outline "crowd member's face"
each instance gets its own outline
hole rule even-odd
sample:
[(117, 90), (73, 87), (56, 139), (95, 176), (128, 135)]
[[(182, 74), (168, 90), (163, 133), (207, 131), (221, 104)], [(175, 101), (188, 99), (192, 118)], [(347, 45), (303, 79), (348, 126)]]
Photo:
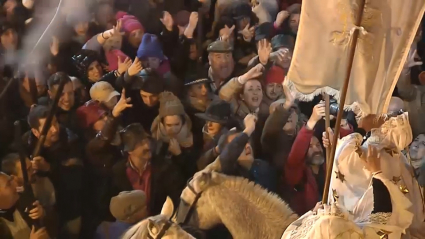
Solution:
[(98, 24), (102, 26), (106, 29), (110, 29), (108, 27), (108, 23), (112, 21), (114, 17), (113, 12), (113, 8), (108, 4), (100, 4), (98, 7), (96, 16), (96, 20)]
[(77, 35), (80, 36), (85, 36), (88, 30), (89, 24), (88, 22), (79, 22), (81, 23), (77, 23), (74, 27), (74, 30)]
[(291, 29), (291, 31), (295, 34), (297, 34), (299, 25), (300, 18), (300, 14), (291, 14), (290, 19), (289, 25)]
[(249, 80), (244, 86), (243, 90), (243, 94), (241, 95), (241, 99), (251, 108), (258, 108), (260, 105), (263, 97), (263, 93), (261, 83), (257, 80)]
[(282, 84), (274, 83), (270, 83), (266, 85), (266, 94), (268, 98), (274, 101), (278, 99), (278, 97), (282, 95), (283, 93), (283, 89)]
[(133, 30), (128, 36), (128, 40), (131, 45), (135, 48), (138, 48), (142, 40), (144, 33), (144, 31), (140, 29), (136, 29), (138, 30)]
[(129, 156), (130, 155), (132, 159), (140, 160), (140, 163), (146, 162), (150, 160), (152, 155), (151, 153), (150, 144), (148, 140), (143, 140), (136, 145), (133, 151), (129, 152)]
[(196, 43), (194, 43), (190, 45), (189, 54), (189, 58), (192, 60), (196, 60), (197, 58), (197, 53), (198, 55)]
[(173, 116), (168, 116), (164, 117), (164, 126), (168, 136), (171, 137), (173, 137), (177, 135), (180, 131), (182, 127), (183, 126), (181, 117), (178, 115), (171, 115)]
[(417, 136), (410, 146), (409, 150), (410, 156), (413, 161), (420, 161), (425, 159), (425, 134), (421, 134)]
[(103, 129), (106, 122), (106, 118), (107, 119), (105, 115), (104, 117), (102, 117), (93, 124), (93, 127), (92, 127), (95, 132), (99, 132), (103, 130), (101, 129)]
[(189, 91), (190, 96), (194, 97), (201, 100), (207, 100), (208, 96), (208, 91), (207, 87), (205, 83), (199, 83), (197, 84), (191, 85)]
[(9, 176), (3, 173), (0, 173), (0, 209), (9, 209), (14, 206), (18, 199), (19, 199), (19, 195), (17, 191), (17, 184), (15, 179), (14, 181), (14, 177)]
[(88, 79), (92, 82), (96, 82), (100, 80), (100, 79), (103, 75), (103, 71), (101, 66), (99, 62), (97, 61), (93, 61), (89, 66), (87, 71), (87, 75)]
[(148, 57), (148, 59), (142, 63), (144, 63), (144, 68), (145, 66), (152, 69), (157, 69), (160, 65), (161, 62), (159, 58), (155, 57)]
[(290, 115), (287, 122), (283, 128), (283, 130), (287, 133), (291, 134), (295, 133), (295, 131), (298, 121), (298, 117), (299, 117), (295, 109), (293, 108), (291, 108), (290, 111)]
[(159, 94), (154, 94), (141, 90), (140, 93), (142, 99), (144, 104), (149, 107), (153, 107), (157, 105), (158, 105), (159, 101)]
[(218, 134), (221, 130), (222, 129), (222, 125), (219, 123), (214, 122), (210, 121), (207, 121), (206, 124), (207, 128), (207, 132), (212, 136), (214, 136)]
[[(18, 161), (16, 165), (15, 172), (16, 170), (16, 179), (18, 186), (23, 186), (24, 184), (24, 178), (22, 172), (21, 163)], [(31, 162), (27, 157), (26, 162), (26, 168), (28, 176), (29, 181), (32, 183), (34, 183), (36, 179), (35, 174), (35, 170), (33, 170)]]
[(283, 53), (283, 55), (282, 59), (278, 59), (276, 63), (280, 66), (285, 69), (288, 69), (290, 67), (292, 59), (292, 55), (293, 53), (290, 49), (286, 48), (280, 48), (279, 51)]
[(8, 29), (2, 34), (0, 40), (1, 40), (1, 44), (3, 47), (4, 48), (8, 50), (13, 50), (17, 48), (18, 38), (18, 36), (15, 30), (11, 29)]
[[(58, 105), (61, 109), (65, 111), (69, 111), (74, 105), (75, 101), (75, 95), (74, 88), (72, 82), (69, 82), (64, 85), (64, 86), (62, 94), (59, 100)], [(48, 91), (51, 99), (54, 99), (58, 86), (56, 85), (57, 86), (53, 86), (53, 89)]]
[(318, 139), (314, 136), (311, 139), (309, 149), (307, 155), (308, 163), (311, 165), (321, 165), (324, 163), (325, 159), (323, 155), (323, 151), (320, 143)]
[[(45, 83), (41, 80), (39, 76), (36, 76), (34, 80), (35, 80), (35, 82), (37, 90), (37, 95), (39, 96), (43, 95), (46, 91), (47, 87)], [(26, 76), (25, 76), (22, 82), (22, 85), (27, 92), (30, 92), (30, 87), (29, 78)]]
[(233, 58), (232, 53), (210, 53), (209, 56), (209, 64), (211, 67), (213, 74), (223, 80), (229, 78), (232, 73), (234, 69), (234, 62)]
[[(49, 143), (53, 143), (58, 141), (59, 139), (60, 129), (59, 124), (56, 118), (54, 116), (49, 129), (46, 136), (46, 142)], [(42, 129), (44, 125), (46, 119), (40, 119), (39, 121), (39, 125), (38, 129), (31, 129), (32, 133), (38, 138), (40, 137)]]

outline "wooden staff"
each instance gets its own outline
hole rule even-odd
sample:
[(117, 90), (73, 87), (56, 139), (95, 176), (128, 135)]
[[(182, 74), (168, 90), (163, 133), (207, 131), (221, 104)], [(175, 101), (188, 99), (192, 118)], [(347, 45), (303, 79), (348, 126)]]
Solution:
[(58, 107), (58, 103), (60, 98), (62, 94), (65, 83), (65, 79), (61, 79), (56, 91), (55, 96), (51, 105), (50, 106), (49, 113), (47, 116), (45, 121), (41, 133), (40, 131), (40, 136), (35, 147), (33, 151), (32, 156), (33, 157), (39, 156), (40, 151), (45, 142), (46, 136), (51, 125), (52, 120), (56, 113)]
[[(33, 204), (36, 200), (32, 187), (31, 183), (29, 180), (26, 161), (27, 155), (25, 154), (25, 150), (22, 142), (22, 138), (21, 126), (19, 121), (15, 121), (14, 125), (15, 133), (14, 139), (18, 152), (21, 165), (21, 169), (23, 178), (23, 190), (22, 194), (20, 198), (22, 204), (26, 206), (30, 210), (34, 208)], [(30, 218), (25, 213), (24, 217), (31, 221), (31, 223), (35, 228), (37, 230), (41, 228), (42, 224), (40, 220), (34, 220)]]
[[(329, 139), (329, 133), (327, 129), (330, 127), (330, 107), (329, 102), (330, 104), (330, 98), (328, 94), (324, 93), (323, 96), (325, 100), (325, 133), (327, 138)], [(326, 149), (326, 169), (329, 169), (330, 157), (330, 148)]]
[[(203, 31), (203, 16), (202, 11), (203, 3), (201, 3), (201, 5), (198, 9), (198, 14), (197, 31), (197, 35), (198, 33), (197, 40), (197, 53), (198, 61), (201, 62), (202, 62), (202, 51), (203, 53), (202, 47), (202, 43), (203, 37), (202, 39)], [(199, 68), (198, 70), (200, 70)]]
[[(339, 105), (339, 109), (336, 121), (334, 138), (332, 140), (330, 147), (331, 147), (330, 158), (328, 166), (329, 166), (326, 171), (326, 178), (323, 195), (322, 202), (324, 204), (328, 202), (328, 197), (330, 185), (330, 181), (332, 173), (332, 169), (334, 161), (336, 146), (339, 137), (340, 131), (340, 126), (344, 109), (345, 102), (352, 68), (356, 49), (359, 35), (359, 29), (356, 29), (353, 34), (352, 45), (350, 46), (348, 62), (344, 84), (342, 88), (341, 93)], [(355, 26), (360, 26), (362, 21), (365, 4), (365, 0), (360, 0), (359, 7), (355, 24)]]
[(31, 95), (32, 104), (37, 104), (38, 100), (37, 101), (38, 97), (38, 93), (35, 79), (36, 78), (28, 77), (27, 78), (29, 82), (30, 95)]

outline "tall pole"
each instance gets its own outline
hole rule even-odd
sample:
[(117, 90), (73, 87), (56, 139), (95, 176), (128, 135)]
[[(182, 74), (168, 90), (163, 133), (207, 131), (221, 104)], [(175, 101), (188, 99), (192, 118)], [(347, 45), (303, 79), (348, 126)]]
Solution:
[[(348, 61), (344, 83), (343, 87), (342, 87), (339, 105), (339, 109), (336, 121), (334, 137), (330, 146), (331, 150), (329, 163), (327, 164), (326, 177), (322, 201), (323, 204), (327, 203), (330, 185), (330, 181), (332, 173), (332, 169), (334, 162), (336, 147), (340, 132), (340, 126), (342, 118), (349, 82), (352, 68), (356, 49), (359, 35), (359, 29), (356, 29), (353, 34), (352, 44), (350, 47)], [(366, 0), (360, 0), (359, 5), (355, 26), (361, 26), (362, 19)]]
[[(324, 93), (323, 96), (325, 100), (325, 133), (327, 138), (329, 139), (329, 136), (328, 129), (330, 126), (330, 98), (328, 94)], [(330, 158), (330, 148), (329, 148), (327, 149), (326, 150), (326, 166), (327, 170), (329, 168)]]

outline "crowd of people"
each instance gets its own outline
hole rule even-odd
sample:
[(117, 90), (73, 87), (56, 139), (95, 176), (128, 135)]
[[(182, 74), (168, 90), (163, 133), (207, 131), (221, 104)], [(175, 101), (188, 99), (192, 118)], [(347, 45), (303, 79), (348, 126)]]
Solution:
[[(6, 0), (0, 13), (0, 91), (0, 239), (83, 238), (120, 238), (130, 228), (144, 219), (160, 214), (168, 196), (174, 205), (179, 205), (182, 192), (196, 172), (215, 169), (223, 174), (245, 178), (276, 194), (299, 216), (317, 210), (317, 203), (322, 199), (326, 176), (326, 154), (331, 142), (326, 132), (332, 135), (336, 114), (331, 116), (331, 128), (325, 129), (325, 104), (323, 96), (319, 95), (311, 102), (299, 102), (283, 83), (290, 66), (300, 20), (301, 0), (232, 0), (146, 0), (136, 1), (112, 0), (78, 1), (74, 4), (60, 1)], [(412, 172), (414, 182), (403, 191), (412, 194), (414, 186), (425, 187), (425, 87), (425, 70), (421, 61), (425, 56), (425, 51), (419, 30), (390, 104), (385, 121), (373, 114), (359, 120), (353, 112), (344, 112), (339, 138), (357, 140), (359, 145), (371, 138), (372, 129), (381, 129), (381, 141), (391, 137), (395, 152), (403, 155), (403, 167)], [(375, 203), (372, 213), (394, 213), (393, 192), (385, 187), (388, 182), (376, 175), (387, 169), (376, 161), (366, 161), (367, 175), (371, 176)], [(358, 149), (350, 148), (337, 152), (338, 162), (332, 179), (362, 182), (340, 167), (355, 167), (339, 158), (353, 158)], [(368, 181), (359, 194), (343, 197), (343, 190), (332, 196), (345, 201), (344, 206), (349, 210), (370, 185)], [(203, 233), (187, 231), (197, 238), (226, 238), (226, 230), (218, 227)], [(391, 120), (410, 126), (397, 131), (386, 128)], [(366, 158), (379, 158), (373, 147), (364, 153)], [(31, 195), (24, 193), (28, 182), (36, 198), (30, 203)], [(23, 134), (16, 137), (14, 122), (18, 122)], [(34, 155), (38, 140), (45, 140), (38, 154)], [(52, 106), (58, 93), (57, 110)], [(23, 167), (28, 173), (28, 181), (22, 172)], [(424, 211), (419, 205), (414, 210)], [(53, 119), (47, 122), (53, 110)], [(46, 33), (38, 32), (47, 28)]]

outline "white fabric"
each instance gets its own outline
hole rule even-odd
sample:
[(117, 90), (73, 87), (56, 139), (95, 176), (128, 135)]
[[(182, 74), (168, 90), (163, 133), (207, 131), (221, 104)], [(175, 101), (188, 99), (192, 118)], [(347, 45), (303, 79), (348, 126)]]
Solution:
[[(368, 144), (373, 144), (379, 148), (382, 148), (381, 155), (381, 162), (382, 174), (385, 178), (389, 179), (394, 187), (387, 186), (388, 180), (384, 182), (389, 189), (392, 197), (400, 196), (400, 186), (406, 186), (409, 192), (400, 198), (407, 198), (412, 204), (410, 208), (394, 208), (398, 206), (393, 201), (393, 212), (392, 216), (398, 218), (404, 222), (399, 221), (397, 224), (403, 224), (410, 219), (403, 218), (410, 215), (414, 216), (410, 227), (407, 234), (412, 236), (402, 238), (423, 238), (424, 222), (424, 210), (422, 202), (421, 192), (416, 179), (412, 175), (409, 165), (406, 164), (405, 156), (401, 152), (402, 149), (409, 145), (412, 140), (412, 132), (410, 127), (407, 112), (402, 115), (389, 119), (381, 128), (372, 130), (371, 136), (361, 147), (362, 135), (355, 133), (347, 136), (340, 140), (337, 146), (336, 154), (331, 179), (329, 195), (329, 202), (333, 202), (333, 190), (335, 190), (339, 196), (338, 203), (346, 209), (354, 213), (356, 222), (364, 221), (369, 217), (370, 213), (373, 209), (373, 193), (370, 185), (372, 174), (364, 168), (364, 164), (356, 150), (366, 153)], [(336, 178), (337, 172), (343, 174), (345, 181), (341, 183), (341, 180)], [(390, 188), (396, 190), (392, 194)], [(409, 209), (406, 214), (405, 209)]]
[(316, 1), (310, 0), (303, 2), (300, 23), (294, 52), (287, 79), (283, 82), (288, 85), (291, 91), (296, 91), (298, 99), (308, 101), (315, 96), (324, 92), (339, 98), (339, 94), (344, 82), (348, 60), (348, 54), (352, 40), (353, 29), (360, 30), (346, 101), (347, 105), (357, 102), (362, 114), (386, 112), (392, 92), (398, 79), (419, 25), (425, 9), (425, 0), (391, 0), (367, 1), (363, 15), (363, 20), (360, 26), (354, 26), (354, 19), (358, 11), (358, 1), (346, 0), (326, 0)]

